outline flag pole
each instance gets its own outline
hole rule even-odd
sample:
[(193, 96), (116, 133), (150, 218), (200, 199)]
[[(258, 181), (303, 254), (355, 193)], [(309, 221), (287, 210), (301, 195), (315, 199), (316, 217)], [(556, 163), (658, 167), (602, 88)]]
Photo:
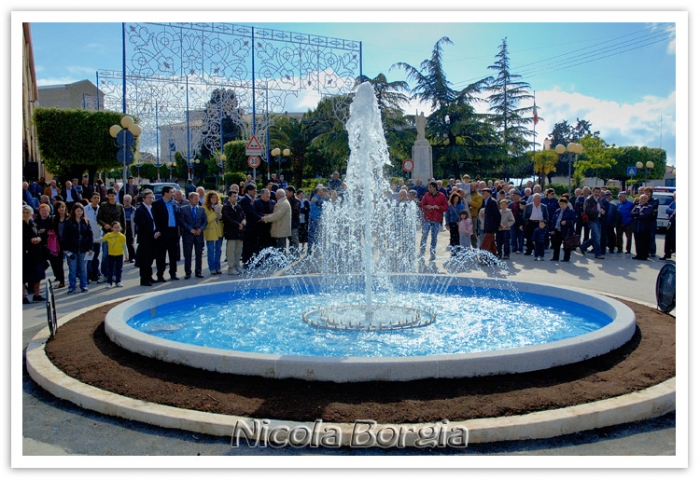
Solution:
[(536, 93), (537, 92), (533, 91), (533, 152), (535, 152), (536, 148), (536, 126), (538, 122), (538, 117), (536, 103)]

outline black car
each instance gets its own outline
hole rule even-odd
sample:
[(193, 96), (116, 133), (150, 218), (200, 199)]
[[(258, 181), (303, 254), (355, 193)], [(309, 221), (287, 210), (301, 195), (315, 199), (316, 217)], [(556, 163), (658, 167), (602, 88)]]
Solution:
[(162, 190), (164, 186), (169, 186), (177, 190), (181, 190), (181, 187), (176, 183), (172, 183), (165, 182), (161, 183), (152, 183), (142, 184), (140, 187), (139, 193), (137, 198), (139, 203), (142, 201), (143, 196), (142, 192), (147, 189), (153, 191), (155, 196), (155, 200), (159, 200), (162, 196)]

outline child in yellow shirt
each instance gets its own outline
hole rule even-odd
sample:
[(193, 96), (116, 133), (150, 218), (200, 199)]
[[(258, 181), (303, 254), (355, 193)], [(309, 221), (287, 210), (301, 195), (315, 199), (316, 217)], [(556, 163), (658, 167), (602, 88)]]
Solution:
[(102, 236), (102, 241), (107, 243), (108, 254), (107, 259), (107, 269), (106, 278), (107, 288), (113, 288), (113, 280), (117, 287), (123, 287), (121, 280), (124, 258), (128, 259), (128, 252), (125, 235), (121, 233), (121, 225), (117, 220), (111, 223), (111, 231)]

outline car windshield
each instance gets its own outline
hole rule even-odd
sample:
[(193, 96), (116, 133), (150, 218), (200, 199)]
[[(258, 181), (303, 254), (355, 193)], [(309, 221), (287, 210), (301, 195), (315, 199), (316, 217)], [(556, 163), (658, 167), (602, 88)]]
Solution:
[(662, 205), (669, 205), (672, 203), (673, 199), (671, 196), (663, 196), (659, 197), (659, 204)]

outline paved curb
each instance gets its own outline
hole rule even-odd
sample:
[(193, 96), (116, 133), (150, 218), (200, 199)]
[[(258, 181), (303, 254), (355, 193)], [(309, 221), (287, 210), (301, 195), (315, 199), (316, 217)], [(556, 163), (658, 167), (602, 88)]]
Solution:
[[(516, 416), (469, 420), (460, 422), (416, 424), (373, 424), (369, 435), (367, 425), (322, 423), (321, 430), (338, 432), (339, 444), (349, 446), (354, 441), (367, 441), (369, 436), (403, 431), (405, 446), (418, 446), (415, 441), (424, 440), (429, 432), (468, 430), (468, 443), (478, 443), (549, 438), (572, 433), (658, 417), (676, 409), (676, 379), (672, 378), (660, 384), (641, 391), (605, 400), (559, 409)], [(231, 416), (188, 410), (136, 400), (86, 385), (69, 376), (54, 366), (45, 354), (45, 344), (49, 337), (48, 327), (40, 331), (27, 346), (26, 363), (29, 374), (40, 386), (55, 396), (96, 412), (167, 428), (173, 428), (216, 436), (231, 437), (235, 427), (239, 433), (246, 428), (250, 431), (255, 426), (265, 426), (255, 434), (258, 440), (267, 440), (266, 436), (276, 435), (275, 440), (286, 441), (288, 434), (295, 430), (303, 433), (314, 428), (314, 423), (277, 420), (258, 420), (248, 417)], [(61, 325), (99, 305), (93, 305), (65, 317), (60, 321)], [(361, 429), (363, 437), (356, 435)], [(379, 446), (375, 443), (366, 446)]]

